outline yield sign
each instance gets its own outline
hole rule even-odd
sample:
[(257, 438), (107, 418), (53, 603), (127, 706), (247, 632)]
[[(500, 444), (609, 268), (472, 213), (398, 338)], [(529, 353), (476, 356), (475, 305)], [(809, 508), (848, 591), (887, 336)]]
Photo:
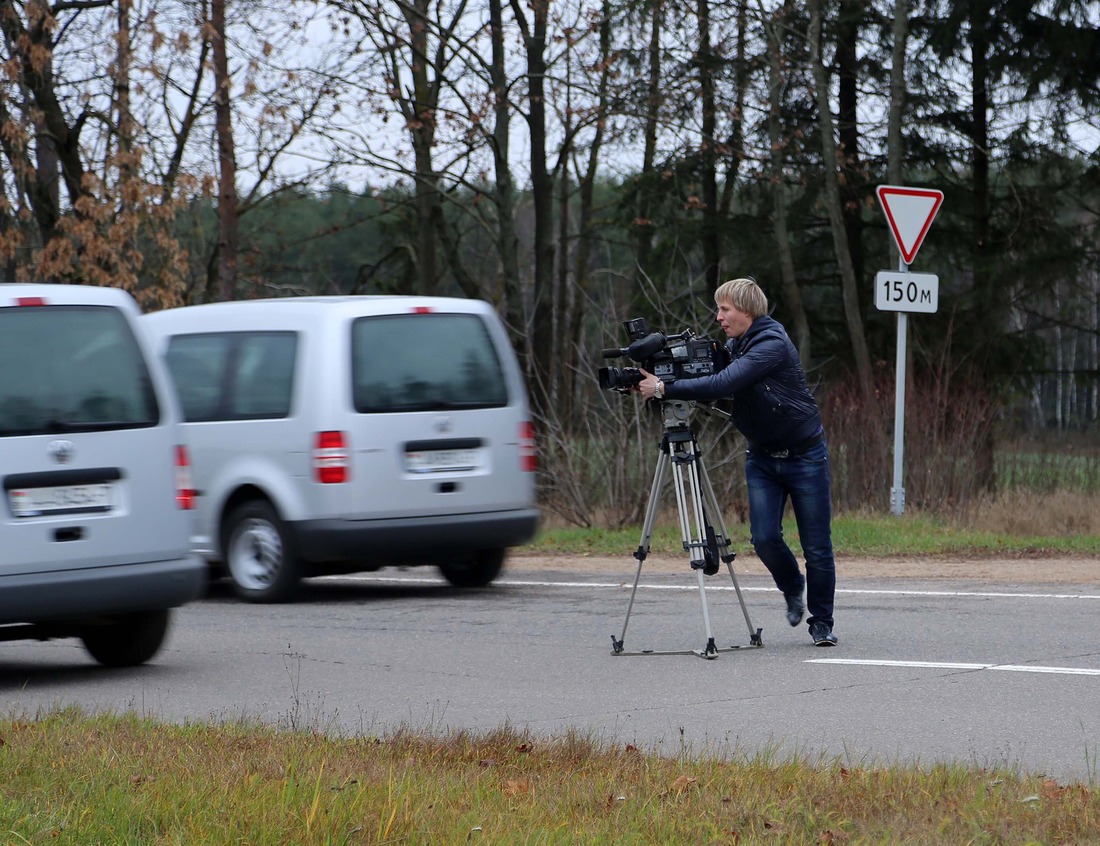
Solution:
[(935, 189), (922, 189), (884, 185), (876, 189), (877, 196), (886, 216), (903, 260), (907, 266), (912, 263), (943, 200), (943, 192)]

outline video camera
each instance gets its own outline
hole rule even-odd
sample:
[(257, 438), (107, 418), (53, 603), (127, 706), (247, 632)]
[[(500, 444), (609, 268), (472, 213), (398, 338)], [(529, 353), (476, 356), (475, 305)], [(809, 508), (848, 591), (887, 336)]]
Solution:
[[(714, 374), (725, 368), (729, 362), (729, 356), (725, 347), (710, 338), (698, 337), (689, 329), (675, 335), (650, 331), (644, 318), (622, 321), (631, 343), (623, 348), (602, 349), (602, 358), (629, 357), (666, 384), (681, 379), (687, 379)], [(627, 392), (644, 378), (639, 369), (632, 367), (602, 367), (598, 372), (600, 389)]]

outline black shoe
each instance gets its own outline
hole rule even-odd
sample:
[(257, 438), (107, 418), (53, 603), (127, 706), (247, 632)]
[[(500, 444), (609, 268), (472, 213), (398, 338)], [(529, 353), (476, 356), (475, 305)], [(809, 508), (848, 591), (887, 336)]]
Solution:
[(832, 632), (830, 627), (824, 622), (816, 621), (809, 626), (810, 635), (815, 646), (824, 647), (836, 646), (838, 642), (837, 638)]
[(787, 605), (787, 620), (792, 627), (799, 625), (805, 612), (805, 608), (801, 593), (793, 595), (789, 594), (784, 594)]

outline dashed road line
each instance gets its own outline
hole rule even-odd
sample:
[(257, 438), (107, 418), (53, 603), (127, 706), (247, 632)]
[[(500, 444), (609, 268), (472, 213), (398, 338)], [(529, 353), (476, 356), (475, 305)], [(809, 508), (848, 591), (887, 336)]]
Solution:
[(906, 661), (866, 659), (837, 659), (809, 659), (804, 663), (842, 665), (937, 669), (962, 670), (986, 670), (1028, 673), (1100, 676), (1100, 669), (1092, 668), (1064, 667), (1028, 665), (945, 662)]
[[(859, 589), (837, 588), (836, 594), (854, 595), (907, 596), (962, 598), (1054, 599), (1059, 600), (1100, 600), (1100, 594), (1068, 593), (1041, 593), (1027, 592), (899, 589)], [(632, 583), (627, 581), (616, 582), (561, 581), (506, 579), (497, 579), (494, 584), (503, 586), (618, 589), (629, 588)], [(370, 574), (323, 577), (322, 581), (342, 581), (439, 585), (449, 584), (441, 577), (391, 576)], [(649, 583), (641, 583), (638, 590), (675, 591), (698, 591), (698, 584), (674, 585), (661, 585)], [(741, 586), (741, 592), (775, 593), (775, 587)], [(733, 584), (714, 584), (706, 583), (706, 591), (735, 591)]]

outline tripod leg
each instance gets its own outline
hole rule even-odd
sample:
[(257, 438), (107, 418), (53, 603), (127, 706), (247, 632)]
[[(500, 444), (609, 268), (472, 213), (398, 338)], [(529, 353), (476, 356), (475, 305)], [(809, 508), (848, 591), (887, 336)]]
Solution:
[(706, 641), (704, 648), (701, 652), (697, 653), (702, 657), (710, 659), (716, 658), (718, 654), (711, 627), (709, 611), (705, 592), (704, 577), (703, 569), (696, 569), (697, 580), (704, 622)]
[[(707, 507), (720, 532), (717, 536), (718, 545), (728, 550), (731, 544), (730, 537), (723, 520), (710, 479), (705, 467), (701, 466), (699, 471), (702, 479), (703, 490), (705, 494)], [(734, 554), (728, 554), (723, 556), (742, 610), (743, 614), (750, 636), (750, 643), (755, 646), (762, 646), (761, 629), (754, 630), (744, 598), (732, 565)]]
[[(692, 555), (691, 566), (696, 571), (706, 639), (704, 649), (695, 653), (705, 658), (716, 658), (718, 654), (712, 632), (704, 581), (704, 570), (706, 565), (707, 543), (705, 517), (699, 475), (699, 457), (694, 446), (694, 440), (677, 444), (678, 449), (672, 460), (679, 516), (684, 547)], [(687, 477), (685, 485), (684, 473)]]
[(644, 519), (638, 548), (634, 554), (638, 563), (621, 636), (617, 641), (612, 634), (613, 654), (618, 654), (623, 651), (626, 632), (639, 583), (643, 563), (649, 552), (653, 528), (661, 491), (669, 463), (669, 455), (663, 449), (659, 454)]

